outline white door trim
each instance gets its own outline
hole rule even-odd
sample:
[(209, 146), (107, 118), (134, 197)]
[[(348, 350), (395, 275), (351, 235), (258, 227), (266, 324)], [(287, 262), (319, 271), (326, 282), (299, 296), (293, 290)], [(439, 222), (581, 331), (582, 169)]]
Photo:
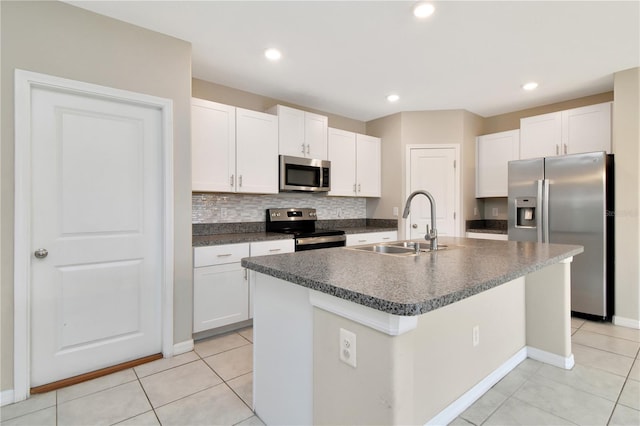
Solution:
[[(405, 169), (406, 173), (403, 200), (406, 200), (410, 194), (409, 190), (411, 186), (411, 149), (454, 149), (456, 166), (455, 169), (455, 183), (454, 185), (456, 193), (455, 202), (455, 212), (456, 214), (454, 222), (455, 236), (457, 237), (461, 236), (461, 196), (462, 198), (461, 190), (460, 167), (461, 163), (460, 158), (460, 144), (406, 144)], [(409, 221), (402, 219), (404, 223), (403, 227), (405, 238), (407, 238), (411, 235)]]
[(173, 238), (174, 231), (173, 172), (173, 105), (172, 100), (33, 72), (15, 69), (15, 168), (14, 225), (14, 398), (16, 402), (28, 398), (30, 389), (30, 310), (31, 220), (31, 136), (30, 132), (31, 90), (36, 87), (58, 88), (84, 95), (94, 96), (132, 103), (161, 110), (162, 117), (163, 159), (163, 244), (163, 261), (161, 314), (162, 322), (162, 351), (165, 358), (173, 355), (173, 269), (174, 261)]

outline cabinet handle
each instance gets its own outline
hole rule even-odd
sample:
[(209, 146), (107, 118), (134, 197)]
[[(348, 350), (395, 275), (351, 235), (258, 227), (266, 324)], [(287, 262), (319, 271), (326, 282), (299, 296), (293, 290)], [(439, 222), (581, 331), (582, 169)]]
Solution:
[(226, 254), (218, 254), (217, 257), (228, 257), (232, 255), (233, 254), (230, 253)]
[(302, 143), (302, 153), (304, 156), (305, 152), (305, 145), (306, 144)]
[(566, 155), (568, 150), (567, 149), (567, 144), (564, 144), (564, 154)]
[(234, 184), (234, 176), (233, 173), (230, 177), (230, 186), (232, 186), (233, 188)]
[(307, 144), (307, 151), (306, 149), (307, 154), (310, 154), (310, 144)]
[(248, 275), (246, 267), (244, 270), (244, 280), (246, 281), (248, 279)]
[(239, 185), (239, 187), (242, 187), (242, 183), (243, 179), (242, 180), (242, 175), (239, 175), (238, 181)]
[(357, 193), (357, 187), (355, 183), (354, 182), (353, 188), (353, 192), (356, 193)]
[(359, 243), (363, 243), (368, 241), (365, 239), (361, 240), (358, 240)]
[(282, 250), (278, 248), (277, 248), (275, 249), (270, 249), (269, 252), (277, 252)]
[(361, 192), (361, 184), (358, 184), (358, 192)]
[(384, 237), (381, 239), (385, 240), (389, 240), (391, 238), (389, 237)]
[(556, 144), (556, 155), (559, 155), (559, 146), (560, 145)]

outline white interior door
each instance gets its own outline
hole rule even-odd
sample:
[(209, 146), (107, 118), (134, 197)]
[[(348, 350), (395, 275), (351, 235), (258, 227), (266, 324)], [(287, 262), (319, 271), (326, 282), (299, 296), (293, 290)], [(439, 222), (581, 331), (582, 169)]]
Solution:
[[(162, 111), (158, 108), (144, 106), (107, 97), (89, 96), (46, 87), (35, 87), (31, 92), (31, 182), (32, 186), (31, 229), (31, 353), (30, 383), (33, 387), (163, 351), (161, 310), (163, 274), (163, 166)], [(46, 257), (34, 255), (39, 248), (48, 251)]]
[[(407, 195), (417, 190), (425, 190), (431, 193), (436, 203), (436, 225), (439, 236), (456, 236), (456, 170), (455, 166), (456, 154), (455, 148), (411, 148), (410, 153), (409, 176), (409, 190)], [(408, 219), (410, 238), (415, 239), (424, 238), (427, 224), (431, 226), (430, 204), (426, 197), (419, 195), (413, 199), (411, 206), (411, 212)]]

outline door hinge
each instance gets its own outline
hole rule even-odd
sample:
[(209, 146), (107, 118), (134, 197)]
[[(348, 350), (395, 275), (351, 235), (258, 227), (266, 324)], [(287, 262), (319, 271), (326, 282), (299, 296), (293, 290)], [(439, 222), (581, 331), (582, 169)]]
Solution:
[(458, 160), (454, 160), (453, 163), (453, 167), (455, 170), (456, 166), (456, 161)]

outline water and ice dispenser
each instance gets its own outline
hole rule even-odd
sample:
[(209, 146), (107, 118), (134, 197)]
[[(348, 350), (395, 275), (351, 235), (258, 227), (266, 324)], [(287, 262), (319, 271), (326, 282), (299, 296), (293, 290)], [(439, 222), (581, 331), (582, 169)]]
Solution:
[(536, 197), (519, 197), (515, 199), (516, 211), (516, 227), (536, 227), (536, 206), (537, 202)]

